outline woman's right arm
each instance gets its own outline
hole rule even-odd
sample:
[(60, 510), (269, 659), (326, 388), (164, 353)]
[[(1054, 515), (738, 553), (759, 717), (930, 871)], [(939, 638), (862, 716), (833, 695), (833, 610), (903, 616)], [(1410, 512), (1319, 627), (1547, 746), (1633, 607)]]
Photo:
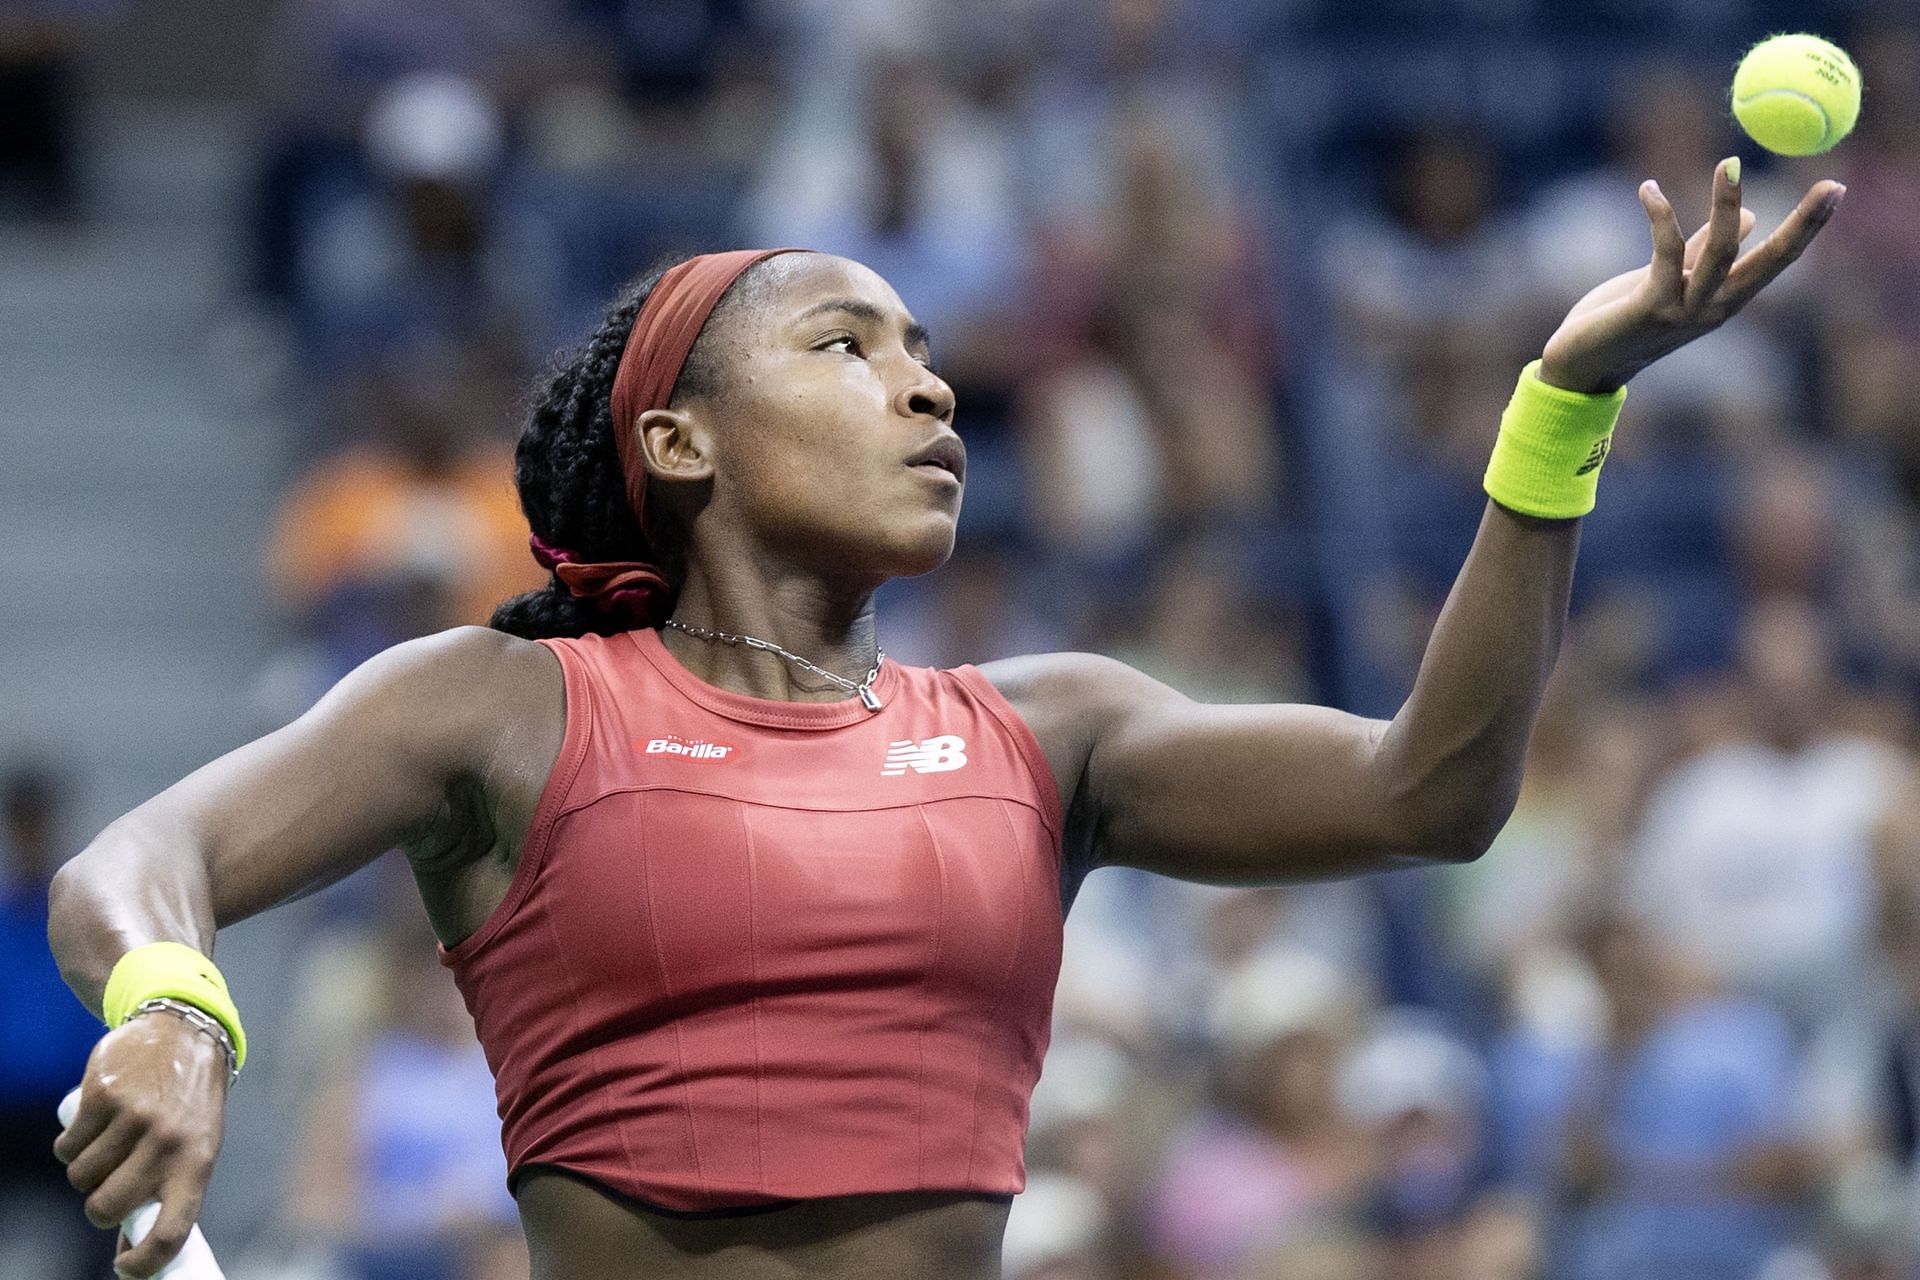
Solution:
[[(405, 643), (376, 656), (345, 678), (299, 720), (208, 764), (111, 824), (55, 876), (50, 896), (49, 943), (65, 979), (84, 1003), (98, 1013), (112, 966), (129, 950), (153, 941), (176, 940), (211, 956), (217, 929), (343, 878), (396, 845), (458, 843), (467, 834), (451, 829), (450, 784), (467, 778), (485, 783), (492, 764), (514, 732), (539, 722), (561, 696), (557, 661), (541, 646), (480, 627), (466, 627)], [(216, 1042), (175, 1015), (155, 1012), (108, 1031), (90, 1057), (80, 1113), (54, 1146), (95, 1225), (110, 1226), (146, 1200), (161, 1199), (162, 1212), (148, 1240), (116, 1261), (126, 1276), (148, 1277), (177, 1252), (195, 1218), (221, 1140), (226, 1062)]]

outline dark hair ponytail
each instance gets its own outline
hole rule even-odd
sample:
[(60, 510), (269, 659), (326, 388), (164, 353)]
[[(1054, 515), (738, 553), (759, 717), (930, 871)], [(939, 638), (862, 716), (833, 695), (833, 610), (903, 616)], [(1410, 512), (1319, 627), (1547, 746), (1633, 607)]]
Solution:
[[(672, 262), (653, 268), (619, 296), (587, 343), (559, 360), (547, 374), (515, 450), (515, 482), (530, 529), (552, 547), (565, 549), (575, 559), (593, 563), (642, 560), (661, 566), (675, 594), (684, 580), (684, 537), (662, 503), (649, 500), (644, 532), (630, 507), (614, 435), (610, 399), (617, 368), (640, 309)], [(577, 598), (554, 575), (544, 588), (511, 598), (494, 609), (490, 627), (525, 638), (611, 634), (633, 629), (635, 620), (621, 612), (603, 610), (594, 600)], [(707, 336), (752, 269), (723, 296), (691, 350), (675, 387), (675, 403), (684, 395), (710, 395), (718, 382)]]

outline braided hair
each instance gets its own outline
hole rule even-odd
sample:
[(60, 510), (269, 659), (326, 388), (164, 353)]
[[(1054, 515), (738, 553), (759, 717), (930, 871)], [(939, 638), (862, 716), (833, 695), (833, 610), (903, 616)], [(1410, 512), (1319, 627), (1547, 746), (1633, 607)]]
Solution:
[[(579, 348), (561, 357), (547, 372), (515, 450), (515, 482), (529, 527), (543, 541), (588, 562), (645, 560), (661, 566), (675, 596), (685, 579), (686, 534), (663, 502), (647, 501), (644, 530), (631, 509), (614, 434), (610, 398), (618, 366), (639, 312), (673, 261), (652, 268), (617, 297), (594, 334)], [(491, 627), (526, 639), (616, 633), (632, 629), (634, 620), (622, 613), (605, 611), (594, 600), (575, 597), (555, 574), (543, 588), (508, 599), (493, 611)], [(672, 399), (713, 395), (723, 382), (713, 335), (726, 312), (750, 296), (745, 283), (765, 265), (761, 262), (737, 279), (716, 305), (679, 374)]]

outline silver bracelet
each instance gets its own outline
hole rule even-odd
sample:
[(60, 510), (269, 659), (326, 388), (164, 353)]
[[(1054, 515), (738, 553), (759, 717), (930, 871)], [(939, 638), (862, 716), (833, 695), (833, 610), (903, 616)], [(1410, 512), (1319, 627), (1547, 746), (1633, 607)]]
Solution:
[(225, 1053), (229, 1070), (229, 1089), (237, 1079), (239, 1072), (237, 1050), (229, 1033), (223, 1023), (195, 1005), (170, 997), (155, 997), (143, 1001), (128, 1015), (128, 1019), (151, 1011), (164, 1010), (177, 1014), (196, 1027), (214, 1037)]

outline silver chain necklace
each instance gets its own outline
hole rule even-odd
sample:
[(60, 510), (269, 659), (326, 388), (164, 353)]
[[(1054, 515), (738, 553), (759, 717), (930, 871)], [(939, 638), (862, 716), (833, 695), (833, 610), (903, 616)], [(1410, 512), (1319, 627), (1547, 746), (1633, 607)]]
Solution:
[(855, 682), (825, 669), (775, 644), (755, 637), (710, 630), (669, 618), (662, 624), (708, 642), (715, 641), (744, 646), (772, 653), (824, 678), (858, 696), (863, 706), (870, 711), (879, 711), (883, 704), (871, 687), (880, 672), (884, 651), (876, 649), (876, 658), (873, 666), (863, 681)]

